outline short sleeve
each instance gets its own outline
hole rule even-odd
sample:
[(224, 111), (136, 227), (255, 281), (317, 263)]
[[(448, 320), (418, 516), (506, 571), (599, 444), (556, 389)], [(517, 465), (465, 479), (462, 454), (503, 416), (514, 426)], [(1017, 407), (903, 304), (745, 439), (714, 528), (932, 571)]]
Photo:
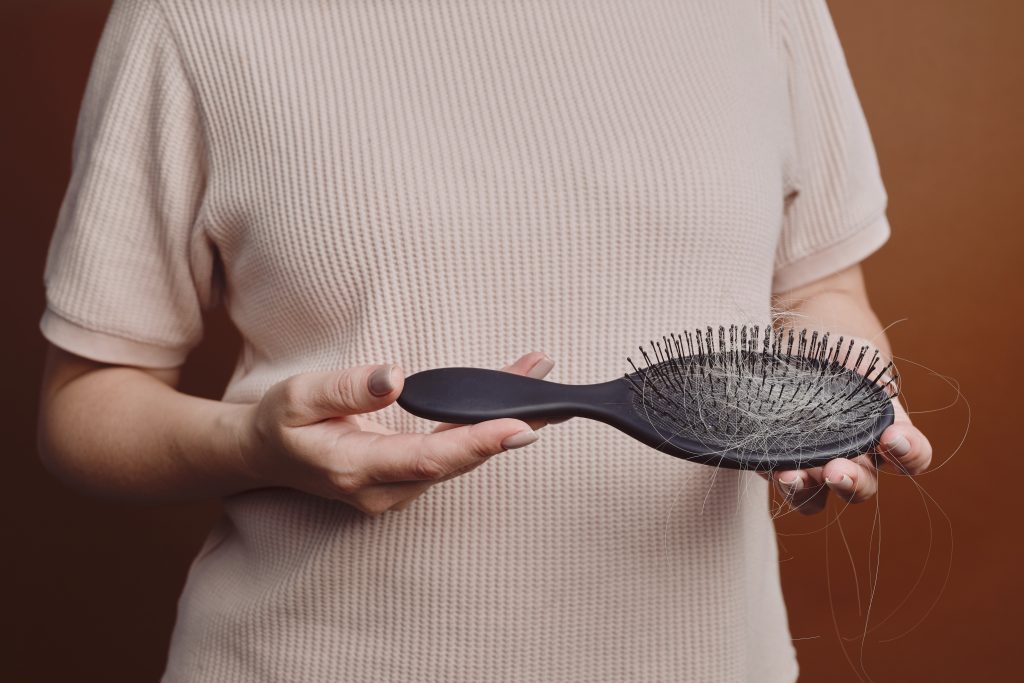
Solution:
[(215, 252), (198, 221), (205, 183), (205, 157), (200, 113), (187, 74), (160, 8), (147, 0), (121, 0), (113, 5), (95, 56), (79, 116), (72, 156), (72, 172), (47, 256), (45, 271), (46, 308), (39, 327), (48, 341), (75, 354), (103, 362), (146, 367), (176, 367), (202, 336), (202, 310), (215, 300)]
[(885, 244), (891, 231), (886, 215), (887, 198), (870, 132), (825, 0), (779, 0), (782, 4), (783, 39), (788, 61), (792, 127), (792, 156), (787, 166), (788, 190), (785, 212), (774, 263), (773, 292), (786, 291), (829, 275), (859, 262)]

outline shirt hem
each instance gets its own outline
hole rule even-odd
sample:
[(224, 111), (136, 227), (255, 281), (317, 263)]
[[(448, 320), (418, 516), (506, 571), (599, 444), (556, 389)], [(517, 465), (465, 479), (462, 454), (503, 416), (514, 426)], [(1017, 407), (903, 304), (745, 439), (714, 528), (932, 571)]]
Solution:
[(158, 369), (176, 368), (183, 364), (187, 355), (187, 350), (159, 346), (87, 328), (65, 318), (48, 306), (40, 321), (39, 327), (42, 334), (49, 342), (69, 352), (98, 362)]
[(887, 217), (884, 213), (842, 240), (812, 253), (776, 270), (773, 277), (772, 293), (776, 294), (796, 288), (837, 272), (860, 262), (883, 246), (889, 238), (891, 230)]

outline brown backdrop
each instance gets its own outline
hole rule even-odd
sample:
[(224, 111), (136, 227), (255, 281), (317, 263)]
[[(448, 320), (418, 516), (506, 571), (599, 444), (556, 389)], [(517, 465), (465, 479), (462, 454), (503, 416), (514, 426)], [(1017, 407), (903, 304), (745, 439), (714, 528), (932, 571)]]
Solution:
[[(894, 238), (866, 264), (873, 301), (883, 321), (896, 323), (890, 333), (898, 353), (923, 367), (903, 363), (912, 410), (935, 410), (952, 401), (955, 392), (925, 368), (956, 378), (970, 403), (973, 423), (957, 456), (915, 485), (897, 476), (884, 477), (878, 504), (855, 507), (811, 519), (789, 514), (780, 520), (784, 580), (805, 681), (950, 681), (1014, 679), (1019, 670), (1022, 546), (1016, 507), (1024, 480), (1017, 429), (1019, 400), (1022, 293), (1019, 264), (1024, 251), (1024, 171), (1023, 3), (1018, 0), (832, 0), (832, 10), (874, 134), (890, 196)], [(7, 246), (0, 271), (7, 310), (3, 341), (8, 362), (2, 391), (4, 460), (2, 584), (6, 592), (0, 678), (21, 681), (144, 681), (158, 678), (186, 569), (217, 509), (213, 505), (139, 508), (85, 499), (62, 488), (45, 474), (34, 454), (35, 401), (44, 346), (36, 325), (43, 306), (41, 271), (47, 243), (67, 178), (74, 123), (90, 61), (109, 3), (101, 0), (2, 0), (0, 7), (2, 177), (0, 183)], [(186, 367), (185, 390), (216, 397), (232, 365), (236, 336), (224, 319), (211, 319), (207, 340)], [(948, 460), (963, 438), (968, 413), (964, 402), (942, 411), (923, 413), (916, 419), (934, 442), (940, 462)]]

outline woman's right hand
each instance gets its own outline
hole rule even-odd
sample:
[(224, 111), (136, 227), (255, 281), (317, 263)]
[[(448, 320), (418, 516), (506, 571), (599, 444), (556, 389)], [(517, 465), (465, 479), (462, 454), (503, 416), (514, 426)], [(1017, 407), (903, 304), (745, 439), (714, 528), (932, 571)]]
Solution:
[[(496, 454), (536, 442), (538, 424), (510, 418), (491, 420), (472, 425), (440, 425), (433, 433), (396, 433), (364, 416), (392, 404), (401, 393), (405, 378), (396, 365), (368, 365), (338, 371), (300, 374), (272, 386), (258, 404), (254, 404), (245, 416), (239, 445), (250, 475), (258, 486), (283, 486), (342, 501), (370, 515), (404, 507), (433, 484), (472, 470)], [(503, 370), (536, 377), (544, 377), (554, 364), (546, 355), (536, 352), (525, 356)]]

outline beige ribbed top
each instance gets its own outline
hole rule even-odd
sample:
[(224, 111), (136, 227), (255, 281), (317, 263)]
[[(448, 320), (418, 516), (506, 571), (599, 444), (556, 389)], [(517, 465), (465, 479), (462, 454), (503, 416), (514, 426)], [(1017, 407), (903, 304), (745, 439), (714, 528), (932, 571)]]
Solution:
[[(806, 283), (863, 259), (886, 240), (885, 196), (870, 138), (824, 0), (219, 0), (135, 0), (116, 3), (100, 46), (81, 113), (71, 181), (47, 263), (45, 337), (72, 352), (103, 361), (151, 367), (176, 366), (201, 337), (201, 309), (222, 302), (245, 340), (225, 401), (255, 401), (273, 383), (295, 373), (393, 360), (410, 372), (449, 365), (496, 368), (530, 350), (543, 349), (558, 361), (550, 380), (569, 383), (606, 382), (627, 370), (625, 356), (652, 337), (699, 325), (768, 321), (770, 292)], [(793, 681), (797, 671), (781, 595), (766, 483), (754, 474), (716, 470), (662, 455), (599, 423), (578, 419), (542, 430), (540, 442), (434, 488), (406, 510), (370, 519), (343, 505), (283, 489), (234, 495), (192, 568), (180, 602), (165, 681)], [(431, 425), (392, 405), (375, 416), (393, 430), (424, 430)]]

